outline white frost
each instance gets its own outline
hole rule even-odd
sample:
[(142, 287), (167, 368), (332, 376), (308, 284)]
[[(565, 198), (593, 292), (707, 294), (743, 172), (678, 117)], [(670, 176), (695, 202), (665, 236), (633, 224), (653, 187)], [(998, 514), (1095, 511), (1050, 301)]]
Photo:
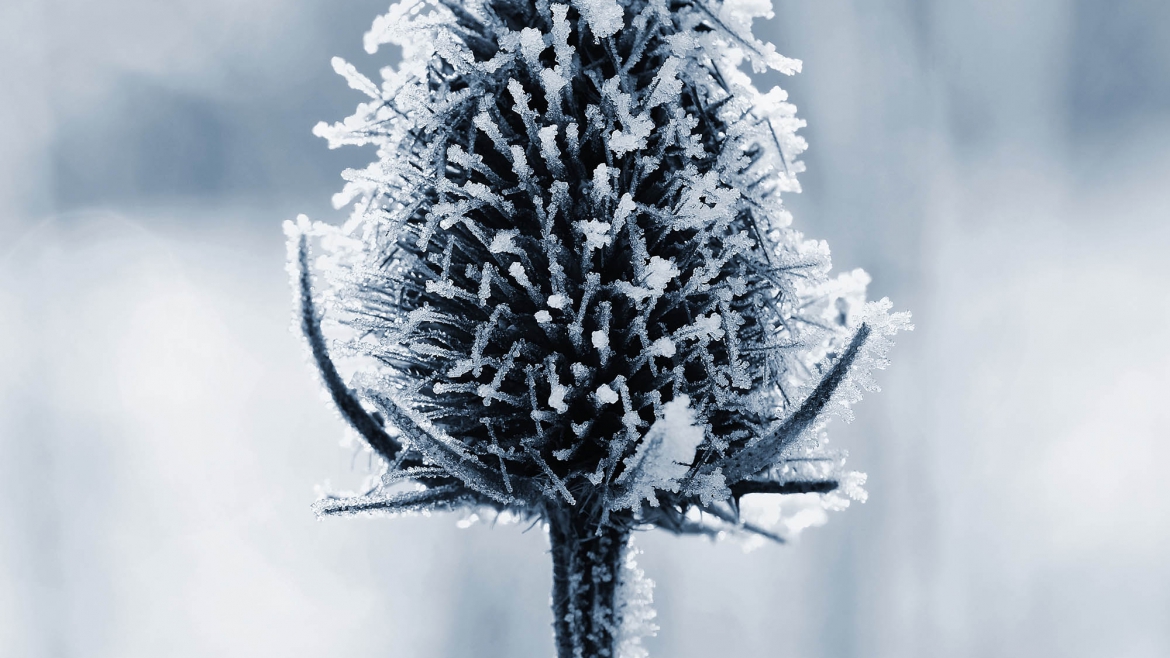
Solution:
[(673, 341), (668, 337), (663, 337), (653, 342), (649, 349), (649, 353), (654, 356), (672, 357), (676, 352), (676, 347)]
[[(826, 493), (810, 493), (779, 495), (775, 494), (749, 494), (742, 497), (740, 503), (740, 514), (742, 520), (778, 534), (789, 540), (796, 539), (806, 528), (823, 526), (829, 519), (828, 512), (845, 510), (852, 500), (864, 503), (869, 496), (863, 487), (867, 474), (854, 471), (842, 474), (837, 489)], [(758, 535), (751, 535), (744, 540), (744, 551), (750, 551), (764, 544), (764, 539)]]
[(528, 288), (532, 285), (528, 277), (522, 264), (518, 261), (511, 263), (508, 271), (521, 286)]
[(693, 324), (684, 326), (675, 332), (675, 338), (682, 340), (719, 340), (725, 335), (722, 326), (722, 316), (716, 312), (706, 316), (698, 316)]
[(595, 395), (602, 403), (608, 404), (612, 404), (617, 402), (619, 398), (618, 394), (607, 384), (603, 384), (597, 388)]
[(610, 197), (612, 193), (609, 177), (609, 169), (607, 165), (602, 163), (595, 168), (593, 175), (593, 188), (592, 193), (594, 198), (598, 203), (602, 203)]
[(642, 439), (635, 454), (625, 460), (625, 469), (616, 483), (627, 485), (626, 493), (613, 502), (613, 509), (636, 508), (646, 499), (652, 505), (657, 505), (656, 489), (678, 492), (681, 480), (686, 474), (705, 435), (704, 426), (696, 422), (695, 412), (690, 406), (690, 399), (685, 395), (681, 395), (663, 406), (663, 416), (653, 423)]
[(637, 207), (631, 195), (629, 192), (623, 194), (615, 211), (613, 223), (615, 233), (621, 230), (625, 222)]
[(616, 282), (615, 287), (630, 298), (638, 302), (651, 297), (659, 297), (664, 294), (667, 286), (670, 282), (679, 276), (680, 272), (672, 260), (662, 258), (658, 256), (652, 256), (646, 266), (643, 281), (644, 285), (636, 286), (624, 281)]
[(542, 33), (538, 29), (527, 27), (521, 30), (519, 39), (521, 52), (524, 58), (530, 62), (534, 62), (538, 61), (539, 55), (546, 47)]
[(624, 548), (617, 595), (617, 610), (620, 620), (620, 624), (617, 635), (617, 658), (646, 658), (649, 654), (641, 642), (644, 637), (654, 637), (659, 629), (653, 621), (657, 612), (652, 608), (654, 583), (636, 563), (636, 556), (642, 552), (636, 548), (632, 537)]
[(591, 32), (598, 38), (605, 38), (611, 36), (623, 27), (624, 10), (616, 0), (576, 0), (574, 4), (588, 23)]
[(345, 61), (343, 58), (334, 56), (331, 61), (332, 66), (335, 72), (342, 76), (347, 82), (350, 87), (367, 95), (376, 100), (380, 100), (381, 96), (379, 89), (373, 82), (363, 75), (351, 64)]
[(514, 240), (519, 234), (519, 230), (501, 230), (495, 234), (489, 247), (490, 253), (510, 253), (517, 254), (521, 253), (514, 244)]
[(646, 286), (653, 291), (655, 295), (661, 295), (665, 290), (667, 284), (679, 275), (679, 271), (672, 260), (662, 258), (658, 256), (651, 257), (646, 269), (645, 282)]
[(597, 350), (602, 351), (606, 350), (609, 345), (609, 341), (608, 334), (604, 331), (599, 330), (592, 332), (591, 337), (592, 343)]
[(608, 222), (602, 222), (595, 220), (581, 221), (576, 222), (576, 227), (583, 235), (585, 239), (585, 248), (587, 252), (604, 247), (611, 243), (611, 239), (609, 233), (611, 226)]
[(568, 388), (562, 385), (557, 384), (552, 387), (549, 399), (549, 406), (556, 410), (557, 412), (562, 414), (566, 412), (568, 408), (564, 401)]

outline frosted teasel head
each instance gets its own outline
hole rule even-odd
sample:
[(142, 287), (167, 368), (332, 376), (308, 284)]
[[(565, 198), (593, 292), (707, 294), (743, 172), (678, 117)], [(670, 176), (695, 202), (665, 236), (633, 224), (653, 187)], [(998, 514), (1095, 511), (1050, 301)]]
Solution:
[[(888, 314), (889, 302), (863, 304), (866, 276), (857, 272), (830, 279), (828, 248), (793, 231), (779, 194), (796, 188), (801, 125), (781, 89), (759, 94), (740, 64), (792, 74), (800, 65), (750, 35), (751, 20), (768, 13), (759, 2), (609, 0), (456, 2), (456, 0), (396, 3), (365, 37), (369, 53), (386, 43), (403, 46), (404, 60), (377, 85), (343, 61), (334, 67), (370, 99), (344, 122), (316, 127), (332, 144), (375, 144), (379, 160), (365, 170), (345, 172), (349, 184), (337, 201), (354, 203), (354, 217), (343, 226), (287, 224), (300, 323), (328, 391), (347, 421), (387, 463), (382, 487), (364, 496), (320, 500), (317, 513), (402, 512), (482, 506), (540, 519), (567, 512), (600, 528), (654, 526), (678, 533), (718, 534), (730, 529), (783, 540), (780, 533), (740, 516), (740, 499), (761, 494), (830, 494), (844, 483), (843, 461), (830, 454), (819, 471), (784, 466), (818, 460), (816, 436), (831, 413), (843, 411), (873, 385), (869, 371), (883, 367), (891, 335), (909, 327), (908, 314)], [(309, 238), (320, 237), (326, 258), (324, 306), (315, 303)], [(362, 376), (345, 382), (330, 358), (331, 347), (364, 357)], [(351, 328), (350, 338), (332, 345), (321, 330), (322, 313)]]

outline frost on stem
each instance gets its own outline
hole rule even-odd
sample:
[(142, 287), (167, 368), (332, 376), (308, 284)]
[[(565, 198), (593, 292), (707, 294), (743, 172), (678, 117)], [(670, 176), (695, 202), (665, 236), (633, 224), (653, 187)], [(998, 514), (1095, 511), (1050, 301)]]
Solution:
[[(864, 494), (861, 475), (845, 471), (843, 454), (826, 448), (823, 427), (871, 389), (895, 332), (910, 328), (908, 313), (890, 313), (890, 302), (865, 303), (866, 275), (859, 270), (831, 277), (828, 247), (795, 231), (780, 194), (798, 190), (803, 124), (781, 88), (758, 92), (745, 68), (795, 73), (800, 65), (751, 35), (753, 18), (772, 15), (769, 3), (738, 0), (471, 0), (404, 0), (376, 20), (364, 43), (370, 54), (386, 43), (402, 47), (403, 61), (374, 81), (340, 58), (332, 64), (350, 86), (367, 97), (351, 118), (314, 128), (331, 146), (373, 144), (379, 156), (368, 168), (343, 172), (346, 184), (333, 203), (353, 210), (344, 225), (287, 223), (299, 322), (327, 390), (344, 418), (385, 462), (383, 485), (366, 495), (323, 499), (314, 507), (320, 515), (422, 512), (460, 507), (487, 508), (548, 523), (558, 584), (556, 629), (560, 656), (639, 655), (615, 630), (625, 624), (623, 555), (631, 530), (648, 527), (715, 536), (730, 532), (782, 540)], [(333, 366), (333, 351), (362, 364), (348, 381)], [(347, 331), (330, 343), (322, 328), (322, 317)], [(760, 512), (759, 500), (781, 500), (782, 513)], [(321, 253), (311, 268), (310, 243)]]

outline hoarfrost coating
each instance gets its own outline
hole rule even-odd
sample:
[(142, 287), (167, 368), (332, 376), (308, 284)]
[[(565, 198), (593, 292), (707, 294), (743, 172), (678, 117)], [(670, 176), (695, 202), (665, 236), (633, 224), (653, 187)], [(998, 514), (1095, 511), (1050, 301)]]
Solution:
[[(780, 541), (849, 501), (864, 498), (861, 475), (844, 470), (844, 454), (827, 449), (822, 433), (828, 416), (845, 416), (883, 366), (892, 335), (911, 326), (887, 301), (864, 303), (867, 276), (859, 270), (831, 277), (828, 246), (796, 231), (780, 195), (799, 190), (802, 122), (780, 87), (761, 94), (742, 67), (792, 74), (801, 66), (751, 35), (752, 19), (771, 15), (771, 4), (757, 0), (579, 0), (567, 5), (538, 0), (405, 0), (378, 19), (364, 41), (368, 52), (390, 43), (404, 51), (400, 66), (381, 68), (379, 84), (338, 58), (333, 68), (368, 99), (345, 121), (314, 128), (332, 146), (374, 144), (378, 159), (365, 169), (344, 171), (346, 185), (333, 202), (353, 212), (341, 227), (301, 220), (287, 225), (299, 320), (326, 386), (343, 416), (386, 463), (382, 486), (365, 495), (319, 501), (318, 514), (341, 514), (483, 508), (548, 522), (553, 560), (558, 655), (611, 655), (627, 643), (616, 635), (630, 531), (641, 527), (712, 536), (738, 532)], [(797, 493), (801, 514), (741, 514), (741, 499)], [(360, 365), (348, 381), (338, 372), (330, 354), (341, 353)], [(320, 242), (319, 287), (309, 266), (309, 239)], [(322, 318), (347, 329), (330, 341), (322, 331)]]

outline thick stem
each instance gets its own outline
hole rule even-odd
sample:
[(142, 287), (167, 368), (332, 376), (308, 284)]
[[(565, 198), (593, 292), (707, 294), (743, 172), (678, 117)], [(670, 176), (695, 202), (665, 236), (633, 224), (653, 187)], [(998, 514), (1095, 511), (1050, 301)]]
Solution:
[(557, 658), (616, 658), (618, 631), (621, 621), (617, 609), (619, 602), (617, 598), (623, 551), (629, 539), (629, 530), (609, 526), (599, 529), (597, 518), (582, 518), (571, 508), (550, 513), (550, 538), (553, 563), (553, 605)]

